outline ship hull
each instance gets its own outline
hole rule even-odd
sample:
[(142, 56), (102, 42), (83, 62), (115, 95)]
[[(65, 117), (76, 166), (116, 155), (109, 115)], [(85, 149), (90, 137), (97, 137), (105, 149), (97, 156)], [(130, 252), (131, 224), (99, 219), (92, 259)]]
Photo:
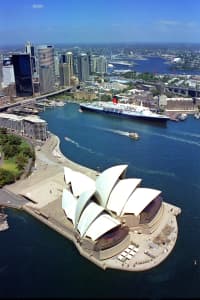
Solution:
[(92, 106), (87, 105), (83, 104), (80, 104), (80, 107), (82, 111), (87, 111), (104, 114), (107, 114), (115, 116), (128, 118), (133, 119), (138, 119), (143, 120), (160, 122), (165, 123), (170, 119), (166, 117), (163, 118), (161, 114), (161, 116), (146, 116), (139, 113), (133, 113), (122, 111), (115, 111)]

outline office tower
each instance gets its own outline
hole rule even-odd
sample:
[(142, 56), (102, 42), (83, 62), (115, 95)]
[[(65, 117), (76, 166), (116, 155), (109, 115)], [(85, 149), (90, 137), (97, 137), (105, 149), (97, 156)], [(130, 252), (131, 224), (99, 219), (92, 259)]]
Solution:
[(92, 73), (98, 73), (103, 74), (107, 72), (107, 60), (105, 56), (99, 56), (93, 55), (91, 58), (91, 69)]
[(89, 70), (89, 75), (93, 74), (92, 73), (92, 55), (91, 51), (88, 51), (87, 54), (88, 58)]
[(78, 79), (83, 82), (88, 80), (89, 78), (89, 62), (88, 55), (84, 53), (81, 53), (78, 57)]
[(73, 76), (74, 72), (73, 71), (73, 56), (72, 52), (67, 52), (66, 54), (62, 54), (60, 58), (60, 63), (59, 67), (60, 75), (60, 85), (63, 86), (70, 86), (71, 84), (71, 80)]
[(2, 86), (3, 88), (8, 86), (9, 85), (14, 83), (15, 82), (14, 71), (13, 65), (9, 65), (5, 66), (3, 64), (2, 69)]
[(4, 88), (10, 85), (11, 84), (15, 83), (14, 71), (12, 63), (11, 58), (4, 58), (2, 62), (2, 88)]
[(32, 96), (33, 94), (32, 74), (31, 60), (29, 54), (16, 54), (12, 55), (12, 61), (14, 69), (15, 82), (16, 86), (16, 95), (19, 97), (23, 97)]
[(91, 74), (96, 73), (97, 67), (98, 56), (96, 55), (92, 55), (91, 58)]
[(35, 49), (33, 45), (29, 42), (27, 42), (25, 46), (25, 52), (30, 55), (31, 60), (32, 74), (36, 76), (36, 62), (35, 53)]
[(65, 54), (61, 54), (60, 57), (60, 63), (66, 63), (67, 61), (66, 55)]
[(96, 68), (96, 72), (99, 73), (103, 74), (107, 73), (107, 61), (105, 56), (99, 56), (97, 60)]
[(73, 56), (72, 52), (67, 52), (66, 55), (66, 62), (69, 66), (69, 77), (71, 78), (73, 75), (74, 74), (73, 69)]
[(39, 73), (40, 89), (40, 93), (43, 94), (50, 92), (55, 90), (55, 71), (54, 54), (54, 50), (53, 46), (47, 45), (43, 45), (45, 46), (39, 46), (38, 49), (38, 59)]
[(60, 81), (60, 85), (63, 86), (70, 86), (70, 79), (69, 64), (67, 63), (60, 63), (59, 65)]
[(59, 69), (59, 56), (60, 55), (56, 54), (54, 56), (55, 72), (55, 76), (58, 77), (60, 76)]
[(77, 76), (78, 76), (78, 56), (75, 54), (73, 54), (73, 74)]

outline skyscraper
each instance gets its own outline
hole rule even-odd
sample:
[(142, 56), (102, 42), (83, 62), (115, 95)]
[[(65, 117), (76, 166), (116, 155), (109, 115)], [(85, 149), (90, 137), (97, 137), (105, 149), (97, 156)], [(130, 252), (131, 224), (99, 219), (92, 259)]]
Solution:
[(91, 69), (92, 73), (99, 73), (103, 74), (107, 72), (107, 60), (105, 56), (101, 56), (93, 55), (91, 58)]
[(59, 56), (60, 55), (56, 54), (54, 56), (55, 72), (55, 76), (58, 77), (59, 77), (60, 73), (59, 75)]
[(30, 55), (31, 60), (32, 74), (34, 75), (36, 72), (36, 62), (35, 53), (35, 49), (33, 45), (29, 42), (27, 42), (25, 46), (25, 52)]
[(31, 60), (29, 54), (16, 54), (12, 55), (12, 63), (14, 68), (14, 72), (16, 88), (16, 95), (19, 97), (23, 97), (32, 96), (33, 94), (32, 74)]
[(67, 52), (66, 55), (66, 63), (68, 64), (69, 68), (69, 77), (70, 79), (73, 75), (74, 74), (73, 69), (73, 56), (72, 52)]
[(40, 91), (41, 94), (44, 94), (55, 90), (55, 73), (54, 54), (54, 50), (53, 46), (47, 45), (43, 45), (45, 46), (39, 46), (38, 49), (38, 59), (39, 71)]
[(81, 53), (78, 58), (78, 79), (83, 82), (88, 80), (89, 78), (89, 62), (88, 55), (84, 53)]
[(63, 86), (70, 86), (71, 84), (71, 80), (74, 73), (73, 70), (73, 56), (72, 52), (67, 52), (66, 54), (62, 54), (60, 58), (60, 63), (59, 67), (60, 75), (60, 85)]
[(70, 77), (69, 64), (67, 63), (60, 63), (59, 65), (60, 81), (60, 85), (63, 86), (70, 86)]
[(107, 71), (107, 61), (105, 56), (99, 56), (97, 60), (96, 71), (98, 73), (105, 74)]

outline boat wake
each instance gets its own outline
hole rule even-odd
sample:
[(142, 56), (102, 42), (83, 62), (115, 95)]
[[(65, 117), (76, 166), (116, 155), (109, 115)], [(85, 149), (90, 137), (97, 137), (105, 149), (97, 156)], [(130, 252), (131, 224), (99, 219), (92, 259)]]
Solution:
[(127, 131), (116, 130), (108, 128), (99, 127), (93, 126), (93, 128), (94, 128), (105, 131), (114, 133), (120, 135), (124, 136), (128, 136), (129, 138), (129, 132)]
[(200, 138), (200, 134), (188, 132), (183, 131), (185, 132), (181, 131), (174, 131), (174, 133), (175, 133), (186, 136), (195, 137)]
[[(194, 145), (200, 147), (200, 143), (196, 141), (192, 140), (190, 140), (180, 137), (172, 135), (162, 134), (149, 131), (144, 130), (140, 130), (143, 132), (150, 135), (155, 136), (162, 137), (168, 139), (175, 140), (173, 141), (181, 142), (187, 144)], [(175, 132), (173, 133), (177, 133), (185, 135), (190, 135), (192, 137), (200, 137), (200, 134), (193, 134), (188, 132), (182, 133), (184, 132)]]
[(97, 153), (97, 152), (92, 150), (91, 148), (85, 147), (81, 145), (77, 142), (72, 139), (71, 139), (68, 137), (63, 138), (68, 142), (69, 142), (75, 145), (76, 147), (86, 151), (90, 153), (100, 155), (104, 155), (101, 153)]
[(200, 143), (199, 143), (195, 141), (189, 140), (182, 138), (169, 135), (154, 133), (151, 134), (153, 135), (163, 137), (169, 139), (180, 142), (187, 144), (194, 145), (200, 147)]
[(76, 142), (68, 137), (65, 137), (64, 139), (69, 142), (77, 146), (78, 147), (79, 147), (79, 143)]
[[(165, 176), (170, 177), (176, 177), (176, 175), (174, 173), (165, 171), (156, 170), (146, 169), (138, 167), (132, 165), (133, 168), (138, 171), (146, 174), (157, 175)], [(130, 162), (129, 165), (131, 165)]]

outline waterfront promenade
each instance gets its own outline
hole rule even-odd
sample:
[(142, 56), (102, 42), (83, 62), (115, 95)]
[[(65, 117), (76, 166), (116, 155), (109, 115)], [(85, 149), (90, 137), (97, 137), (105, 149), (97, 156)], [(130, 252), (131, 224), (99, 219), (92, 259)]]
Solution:
[(11, 208), (22, 209), (24, 205), (29, 203), (29, 201), (20, 196), (13, 193), (5, 189), (0, 189), (0, 206), (11, 207)]
[[(63, 165), (77, 171), (84, 173), (94, 179), (98, 176), (98, 172), (75, 163), (66, 158), (59, 150), (59, 140), (57, 136), (51, 134), (48, 140), (41, 146), (35, 146), (36, 156), (35, 169), (32, 174), (28, 177), (4, 188), (7, 192), (17, 195), (22, 195), (30, 200), (18, 199), (23, 204), (18, 208), (22, 208), (27, 212), (70, 240), (74, 243), (79, 253), (103, 269), (109, 268), (132, 271), (138, 271), (147, 270), (154, 267), (162, 262), (171, 252), (176, 242), (178, 231), (176, 216), (180, 212), (178, 208), (167, 203), (163, 203), (163, 208), (160, 213), (162, 214), (161, 222), (158, 228), (151, 235), (139, 234), (136, 232), (130, 232), (130, 239), (129, 246), (137, 245), (138, 251), (134, 256), (128, 256), (125, 262), (120, 261), (118, 256), (101, 261), (94, 257), (93, 253), (84, 251), (78, 242), (75, 237), (73, 226), (67, 219), (61, 206), (62, 191), (65, 185), (64, 178)], [(165, 243), (157, 245), (153, 242), (156, 238), (165, 240)]]

